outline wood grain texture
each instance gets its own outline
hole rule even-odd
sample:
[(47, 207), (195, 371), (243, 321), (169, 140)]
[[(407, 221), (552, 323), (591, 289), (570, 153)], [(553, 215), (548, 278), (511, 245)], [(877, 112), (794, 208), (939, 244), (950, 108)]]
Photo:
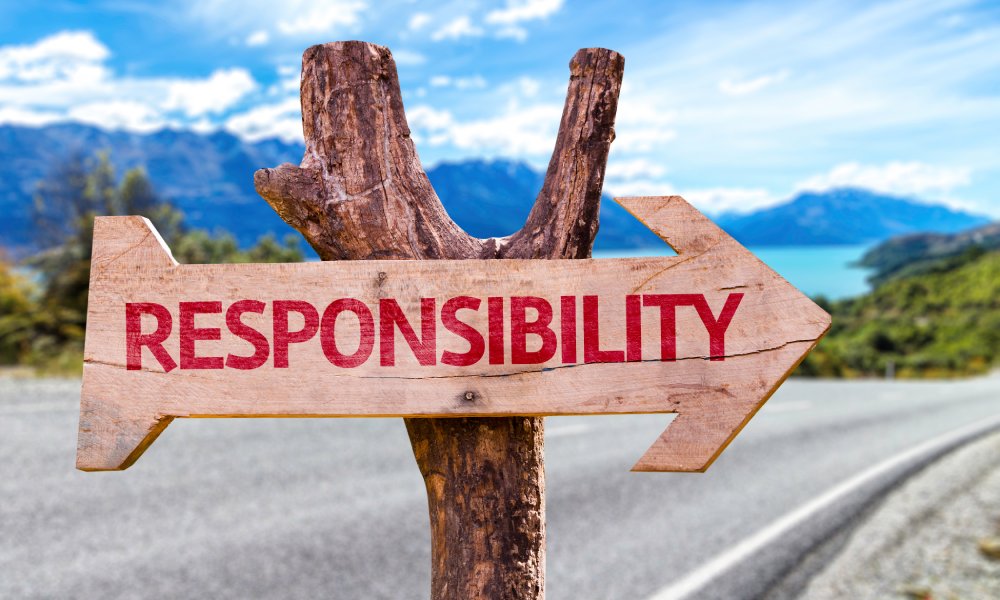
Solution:
[[(704, 470), (829, 326), (829, 316), (679, 197), (619, 199), (630, 212), (668, 237), (678, 256), (560, 262), (531, 260), (352, 261), (296, 264), (176, 265), (144, 219), (137, 217), (100, 217), (96, 226), (85, 362), (84, 407), (146, 425), (130, 428), (139, 437), (119, 447), (102, 438), (81, 437), (81, 467), (119, 469), (161, 418), (231, 416), (447, 416), (452, 417), (634, 413), (680, 413), (678, 418), (635, 467), (640, 470)], [(435, 298), (439, 308), (446, 299), (462, 295), (482, 299), (530, 293), (558, 307), (561, 297), (592, 295), (600, 299), (599, 336), (603, 349), (623, 349), (626, 341), (626, 295), (702, 293), (716, 316), (733, 292), (744, 294), (725, 335), (724, 361), (710, 361), (710, 337), (698, 312), (689, 306), (676, 309), (676, 361), (661, 361), (661, 317), (653, 306), (642, 309), (640, 362), (585, 362), (582, 315), (574, 315), (576, 359), (568, 365), (561, 352), (568, 339), (556, 335), (553, 357), (540, 364), (513, 364), (508, 330), (502, 364), (491, 364), (486, 355), (471, 366), (423, 365), (395, 330), (395, 365), (380, 364), (377, 348), (366, 361), (352, 368), (335, 367), (324, 353), (319, 334), (289, 346), (288, 369), (274, 368), (273, 360), (256, 369), (166, 370), (145, 348), (141, 371), (126, 371), (125, 302), (153, 302), (176, 310), (180, 302), (219, 301), (223, 308), (248, 298), (268, 304), (261, 314), (244, 314), (243, 321), (271, 338), (273, 300), (300, 300), (322, 309), (343, 296), (364, 302), (376, 314), (380, 299), (394, 298), (416, 330), (421, 320), (421, 298)], [(199, 356), (246, 355), (248, 342), (227, 332), (222, 314), (198, 316), (197, 326), (222, 328), (221, 339), (198, 341)], [(338, 346), (349, 353), (361, 344), (357, 320), (341, 319), (334, 329)], [(435, 352), (466, 350), (468, 342), (438, 325)], [(489, 327), (486, 309), (464, 312), (463, 321), (485, 335)], [(181, 345), (176, 325), (162, 345), (176, 359)]]
[(543, 472), (544, 435), (541, 418), (462, 418), (458, 419), (407, 419), (406, 425), (412, 439), (415, 456), (425, 480), (431, 512), (433, 572), (431, 598), (542, 598), (544, 594), (545, 504), (544, 486), (539, 484), (537, 473)]

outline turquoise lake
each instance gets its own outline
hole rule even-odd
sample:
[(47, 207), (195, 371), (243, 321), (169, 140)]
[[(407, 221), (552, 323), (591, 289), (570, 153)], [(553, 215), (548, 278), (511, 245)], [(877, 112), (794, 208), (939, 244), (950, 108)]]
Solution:
[[(800, 247), (763, 247), (749, 248), (753, 253), (792, 284), (810, 296), (822, 295), (834, 299), (856, 296), (868, 292), (870, 287), (865, 280), (870, 271), (850, 266), (862, 256), (869, 246), (804, 246)], [(643, 249), (637, 250), (595, 252), (594, 258), (653, 256), (673, 254), (669, 249)]]

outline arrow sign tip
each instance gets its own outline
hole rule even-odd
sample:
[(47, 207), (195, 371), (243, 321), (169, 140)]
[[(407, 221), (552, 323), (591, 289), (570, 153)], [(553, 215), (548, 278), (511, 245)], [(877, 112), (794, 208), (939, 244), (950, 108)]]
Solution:
[[(617, 202), (671, 246), (680, 257), (692, 260), (702, 256), (708, 259), (696, 267), (708, 277), (725, 273), (742, 284), (732, 288), (755, 289), (768, 295), (757, 303), (769, 309), (757, 312), (758, 318), (736, 325), (745, 329), (744, 339), (760, 340), (757, 347), (726, 354), (726, 363), (739, 363), (732, 372), (741, 376), (717, 385), (695, 384), (665, 391), (677, 411), (675, 419), (633, 467), (636, 472), (704, 472), (714, 461), (826, 333), (831, 325), (831, 316), (758, 259), (753, 254), (680, 196), (614, 198)], [(770, 330), (779, 330), (790, 333), (775, 336)]]

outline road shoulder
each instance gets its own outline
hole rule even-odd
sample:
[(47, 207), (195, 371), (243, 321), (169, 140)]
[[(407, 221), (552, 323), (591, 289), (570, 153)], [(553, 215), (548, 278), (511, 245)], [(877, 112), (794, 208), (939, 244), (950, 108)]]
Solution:
[(889, 495), (849, 535), (841, 551), (808, 585), (800, 597), (820, 600), (846, 598), (977, 598), (1000, 597), (1000, 560), (987, 558), (979, 549), (979, 540), (1000, 535), (1000, 433), (992, 434), (949, 454), (926, 468)]

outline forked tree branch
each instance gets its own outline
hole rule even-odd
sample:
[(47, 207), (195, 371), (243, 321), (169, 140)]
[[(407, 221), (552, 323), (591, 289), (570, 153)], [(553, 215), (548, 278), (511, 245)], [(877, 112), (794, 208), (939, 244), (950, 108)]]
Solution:
[(558, 134), (542, 188), (523, 228), (510, 238), (509, 246), (499, 253), (502, 258), (586, 258), (590, 256), (594, 240), (598, 230), (600, 200), (610, 145), (615, 138), (614, 125), (624, 66), (624, 58), (616, 52), (605, 49), (582, 49), (577, 52), (570, 63), (571, 76)]
[(340, 42), (311, 47), (303, 55), (301, 92), (306, 153), (299, 167), (288, 164), (255, 173), (255, 187), (284, 220), (300, 232), (324, 260), (392, 258), (579, 258), (589, 256), (598, 225), (599, 202), (625, 61), (619, 53), (603, 49), (582, 49), (570, 62), (571, 77), (559, 131), (543, 186), (523, 228), (508, 238), (477, 239), (467, 234), (449, 218), (421, 166), (404, 113), (395, 65), (389, 49), (365, 42)]
[[(600, 197), (623, 72), (623, 58), (612, 50), (581, 49), (570, 62), (571, 77), (559, 131), (543, 186), (523, 228), (508, 238), (477, 239), (467, 234), (449, 218), (422, 168), (405, 118), (395, 65), (389, 49), (365, 42), (340, 42), (311, 47), (303, 55), (301, 94), (306, 153), (299, 167), (288, 164), (255, 173), (255, 187), (284, 220), (300, 232), (324, 260), (377, 259), (588, 258), (597, 232)], [(407, 431), (427, 489), (432, 535), (432, 597), (436, 600), (494, 599), (537, 600), (544, 598), (544, 431), (542, 418), (406, 419)]]

